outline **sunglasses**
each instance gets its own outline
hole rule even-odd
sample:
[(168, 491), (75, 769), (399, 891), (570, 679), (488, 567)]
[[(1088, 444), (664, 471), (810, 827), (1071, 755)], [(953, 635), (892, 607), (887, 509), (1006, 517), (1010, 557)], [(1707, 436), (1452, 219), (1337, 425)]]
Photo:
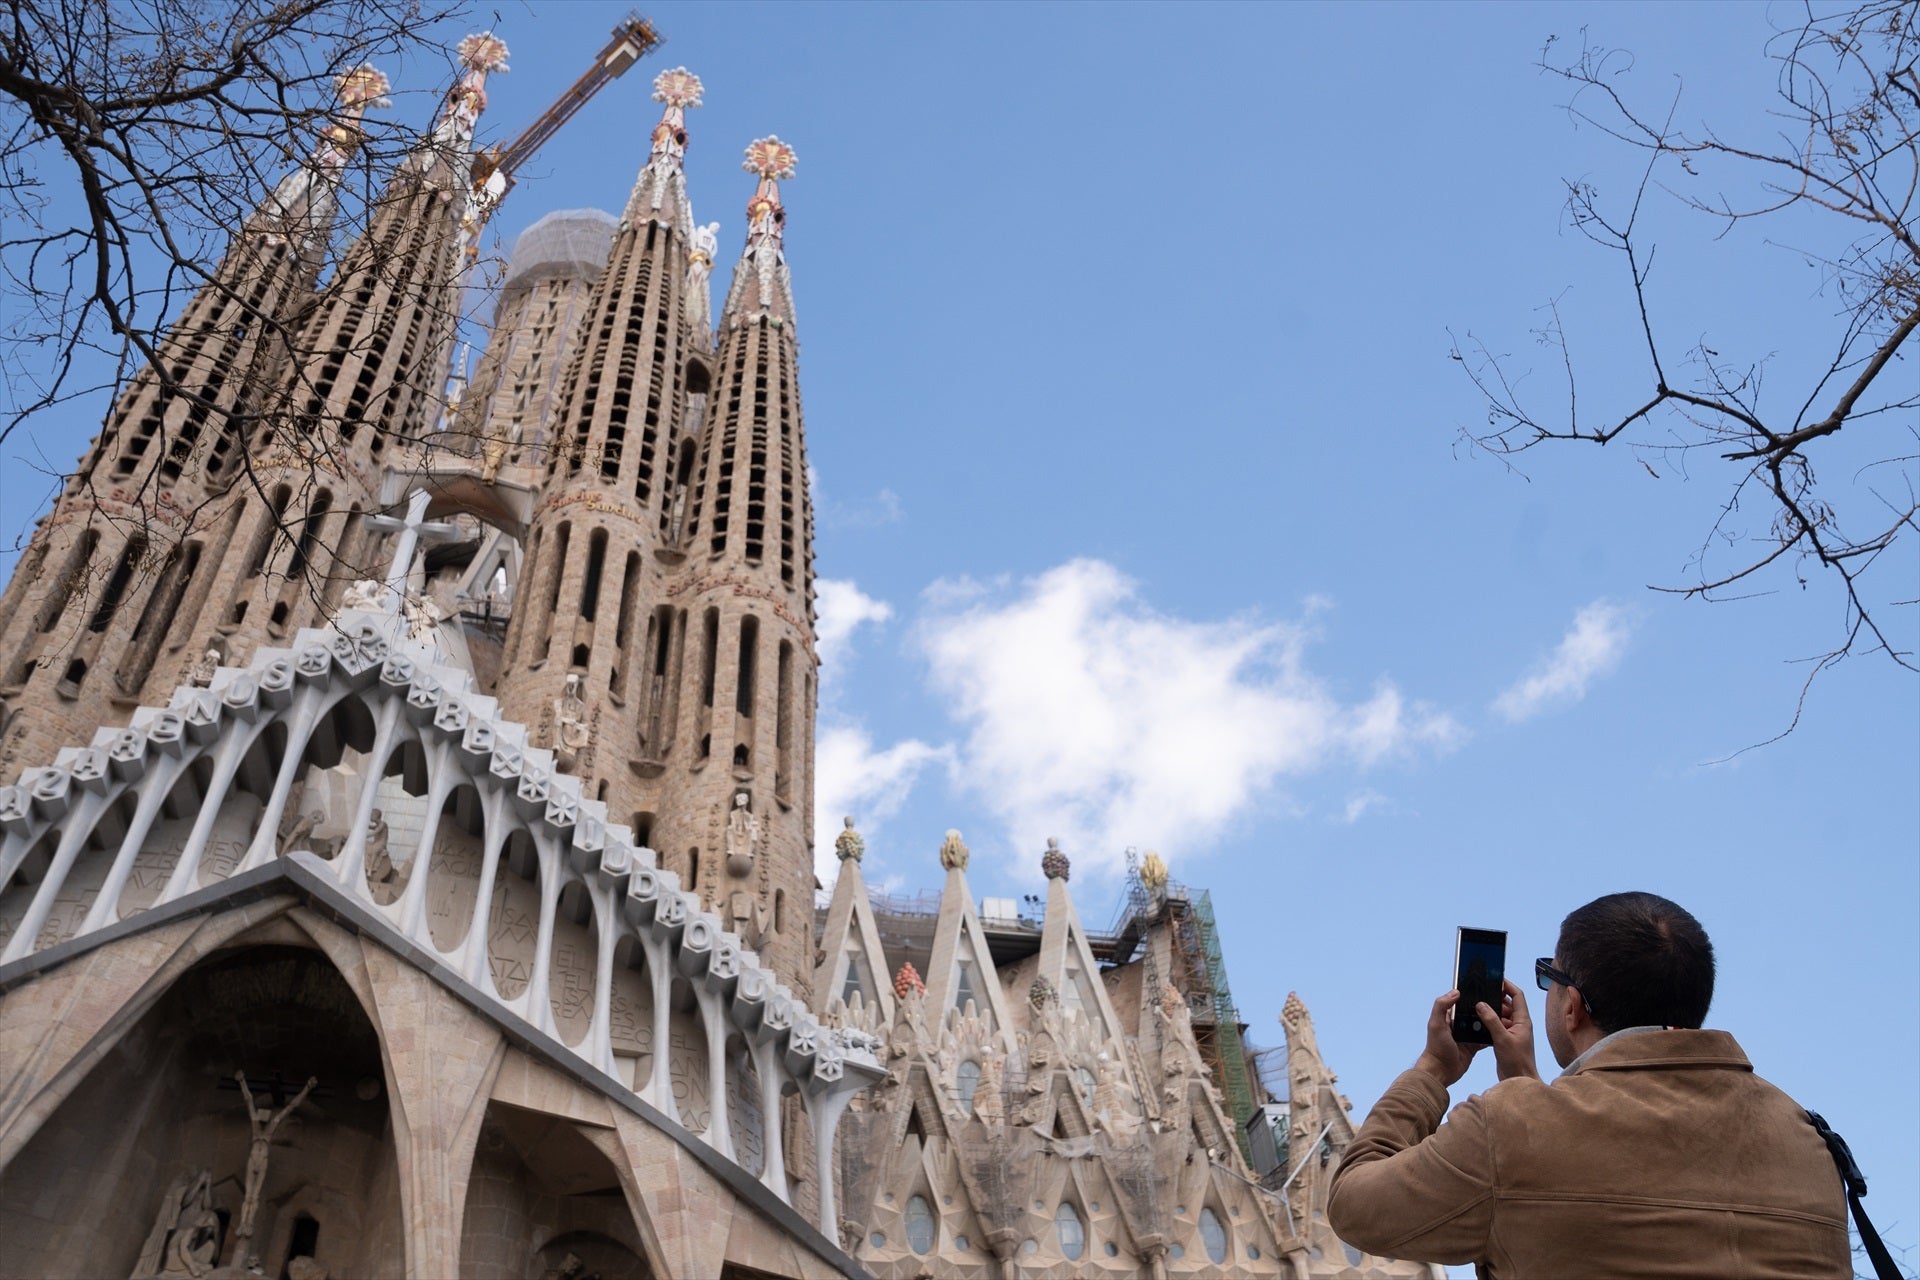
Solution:
[[(1541, 957), (1535, 961), (1535, 976), (1538, 987), (1543, 991), (1547, 991), (1556, 983), (1562, 986), (1578, 989), (1578, 985), (1572, 977), (1554, 966), (1551, 957)], [(1593, 1011), (1591, 1003), (1582, 991), (1582, 1002), (1590, 1016)]]

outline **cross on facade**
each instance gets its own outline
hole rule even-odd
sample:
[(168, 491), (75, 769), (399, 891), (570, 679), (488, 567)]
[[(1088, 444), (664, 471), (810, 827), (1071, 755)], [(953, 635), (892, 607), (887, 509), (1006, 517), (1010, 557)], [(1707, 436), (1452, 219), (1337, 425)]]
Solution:
[(452, 540), (460, 536), (459, 527), (450, 523), (425, 521), (425, 512), (430, 499), (426, 491), (417, 488), (410, 493), (405, 518), (376, 515), (362, 517), (367, 528), (397, 535), (386, 580), (387, 597), (384, 607), (388, 613), (399, 613), (405, 599), (408, 579), (420, 542), (432, 543)]
[[(275, 1070), (269, 1078), (255, 1077), (250, 1075), (247, 1079), (248, 1087), (259, 1097), (270, 1098), (272, 1107), (278, 1109), (299, 1091), (298, 1085), (285, 1079), (281, 1071)], [(223, 1076), (216, 1082), (220, 1090), (237, 1092), (239, 1088), (238, 1080), (232, 1076)], [(309, 1092), (309, 1097), (320, 1098), (329, 1096), (331, 1091), (324, 1087), (317, 1087)]]

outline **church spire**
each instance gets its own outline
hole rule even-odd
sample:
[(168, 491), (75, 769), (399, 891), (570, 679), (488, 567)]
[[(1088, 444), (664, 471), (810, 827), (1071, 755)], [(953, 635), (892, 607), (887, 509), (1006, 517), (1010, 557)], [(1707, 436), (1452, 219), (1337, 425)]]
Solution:
[(773, 134), (749, 144), (742, 167), (760, 179), (746, 209), (748, 232), (745, 250), (736, 268), (723, 313), (723, 326), (732, 327), (744, 320), (766, 316), (779, 326), (793, 323), (794, 315), (790, 275), (784, 257), (783, 237), (786, 214), (780, 197), (779, 182), (793, 178), (798, 160), (792, 147)]
[(230, 662), (260, 643), (273, 643), (329, 615), (351, 580), (379, 576), (381, 537), (358, 518), (382, 508), (383, 473), (391, 448), (421, 438), (438, 422), (458, 320), (463, 238), (477, 224), (470, 184), (474, 127), (487, 102), (487, 76), (506, 70), (507, 47), (485, 32), (467, 36), (455, 47), (459, 72), (429, 128), (401, 160), (370, 209), (365, 229), (346, 249), (332, 279), (316, 298), (252, 451), (250, 475), (228, 542), (238, 553), (222, 559), (208, 606), (194, 621), (189, 653), (217, 649)]
[(646, 219), (668, 222), (683, 240), (691, 237), (694, 230), (684, 171), (684, 158), (688, 142), (685, 111), (702, 105), (704, 89), (700, 78), (683, 66), (662, 71), (655, 79), (653, 97), (666, 108), (652, 132), (649, 158), (640, 170), (628, 200), (623, 221), (630, 225)]
[(367, 107), (391, 108), (388, 77), (371, 65), (363, 64), (335, 78), (339, 108), (324, 129), (307, 161), (281, 179), (248, 224), (248, 230), (260, 234), (273, 244), (294, 242), (304, 249), (324, 246), (337, 210), (337, 190), (344, 167), (365, 136), (361, 121)]
[[(136, 370), (34, 541), (0, 605), (0, 773), (15, 763), (30, 718), (8, 715), (8, 708), (45, 692), (53, 715), (33, 717), (51, 741), (80, 740), (101, 724), (118, 723), (151, 682), (168, 689), (204, 648), (186, 645), (175, 624), (191, 627), (208, 598), (221, 547), (231, 542), (238, 504), (220, 501), (236, 477), (260, 413), (289, 366), (290, 332), (308, 306), (337, 209), (337, 187), (346, 162), (363, 137), (360, 121), (368, 106), (387, 106), (387, 77), (364, 64), (337, 78), (337, 105), (310, 155), (265, 195), (204, 283), (158, 343), (154, 358)], [(100, 669), (102, 653), (116, 655), (110, 670)]]

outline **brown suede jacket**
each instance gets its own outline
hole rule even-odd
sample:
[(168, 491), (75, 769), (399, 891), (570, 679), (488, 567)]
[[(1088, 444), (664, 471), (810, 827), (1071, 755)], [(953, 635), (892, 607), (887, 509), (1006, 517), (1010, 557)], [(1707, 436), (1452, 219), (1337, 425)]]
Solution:
[(1445, 1263), (1476, 1262), (1482, 1277), (1606, 1277), (1850, 1277), (1852, 1273), (1843, 1187), (1827, 1148), (1793, 1100), (1758, 1076), (1732, 1036), (1719, 1031), (1661, 1030), (1621, 1037), (1552, 1083), (1514, 1079), (1463, 1102), (1441, 1126), (1448, 1093), (1431, 1076), (1410, 1069), (1395, 1080), (1367, 1118), (1332, 1179), (1328, 1220), (1340, 1238), (1379, 1256)]

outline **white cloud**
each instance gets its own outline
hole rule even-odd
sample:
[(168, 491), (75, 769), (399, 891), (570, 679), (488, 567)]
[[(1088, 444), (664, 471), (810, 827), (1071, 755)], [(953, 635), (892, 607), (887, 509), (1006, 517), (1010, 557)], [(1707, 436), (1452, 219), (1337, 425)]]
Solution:
[(1498, 695), (1492, 708), (1510, 722), (1519, 723), (1549, 709), (1578, 702), (1583, 699), (1592, 681), (1617, 667), (1633, 628), (1627, 610), (1601, 599), (1584, 606), (1576, 614), (1572, 625), (1552, 654), (1537, 665), (1532, 672)]
[(1460, 733), (1450, 718), (1405, 699), (1385, 681), (1364, 704), (1344, 705), (1303, 666), (1306, 627), (1246, 620), (1194, 621), (1157, 613), (1139, 597), (1134, 584), (1106, 562), (1077, 559), (1020, 584), (938, 583), (929, 589), (918, 634), (938, 690), (968, 734), (958, 752), (956, 777), (1003, 823), (1013, 848), (1038, 851), (1051, 834), (1087, 865), (1116, 867), (1127, 844), (1156, 847), (1173, 857), (1200, 848), (1265, 802), (1276, 779), (1342, 760), (1364, 767), (1419, 745), (1448, 746)]
[(1391, 812), (1394, 806), (1390, 798), (1379, 792), (1371, 789), (1364, 789), (1349, 797), (1345, 805), (1340, 821), (1350, 826), (1371, 811)]
[(863, 835), (871, 841), (890, 816), (899, 810), (920, 775), (929, 765), (951, 762), (951, 751), (912, 738), (877, 751), (868, 732), (856, 726), (822, 727), (816, 736), (814, 848), (816, 872), (823, 884), (831, 886), (837, 873), (833, 843), (843, 829), (843, 816), (854, 816)]
[(820, 656), (823, 681), (838, 676), (836, 663), (842, 659), (842, 648), (862, 623), (883, 623), (894, 615), (891, 606), (884, 601), (865, 595), (853, 581), (821, 578), (815, 581), (816, 601), (816, 648)]

